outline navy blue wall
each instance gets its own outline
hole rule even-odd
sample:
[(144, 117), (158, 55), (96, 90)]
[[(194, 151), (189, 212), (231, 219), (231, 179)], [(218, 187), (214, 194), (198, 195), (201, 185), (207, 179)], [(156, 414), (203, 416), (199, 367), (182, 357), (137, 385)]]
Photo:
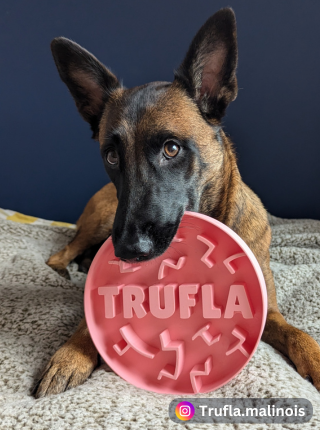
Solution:
[(238, 99), (230, 106), (224, 124), (236, 145), (241, 173), (244, 179), (259, 195), (270, 212), (278, 216), (320, 218), (320, 144), (319, 140), (320, 60), (320, 2), (313, 0), (252, 0), (208, 1), (164, 0), (152, 1), (66, 0), (44, 1), (0, 0), (0, 207), (12, 209), (32, 215), (58, 220), (75, 221), (91, 195), (108, 181), (102, 165), (97, 142), (91, 141), (89, 127), (79, 116), (67, 89), (60, 80), (51, 56), (49, 45), (52, 38), (62, 35), (71, 38), (92, 52), (121, 78), (128, 87), (155, 80), (172, 80), (172, 70), (179, 65), (193, 36), (206, 19), (219, 8), (230, 5), (235, 9), (238, 24), (239, 56), (238, 76), (240, 89)]

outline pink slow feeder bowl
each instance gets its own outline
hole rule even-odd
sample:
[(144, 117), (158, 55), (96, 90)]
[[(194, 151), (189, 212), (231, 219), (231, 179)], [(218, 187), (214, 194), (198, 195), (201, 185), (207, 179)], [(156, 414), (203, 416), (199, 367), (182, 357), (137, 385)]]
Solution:
[(86, 320), (93, 341), (105, 362), (120, 376), (135, 386), (158, 393), (183, 394), (203, 393), (215, 390), (234, 378), (249, 361), (257, 348), (265, 324), (267, 308), (267, 296), (264, 278), (259, 265), (251, 250), (239, 236), (225, 225), (207, 216), (192, 212), (186, 212), (176, 235), (167, 251), (159, 257), (147, 262), (128, 264), (115, 257), (111, 237), (104, 243), (94, 259), (89, 271), (85, 288), (84, 300)]

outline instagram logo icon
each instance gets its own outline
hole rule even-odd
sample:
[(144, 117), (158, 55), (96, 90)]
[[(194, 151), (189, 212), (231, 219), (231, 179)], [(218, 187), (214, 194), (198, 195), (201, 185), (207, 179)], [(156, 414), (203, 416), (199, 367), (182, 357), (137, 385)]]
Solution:
[(195, 410), (193, 404), (189, 402), (185, 401), (178, 403), (175, 409), (176, 416), (181, 420), (185, 421), (189, 420), (194, 416)]

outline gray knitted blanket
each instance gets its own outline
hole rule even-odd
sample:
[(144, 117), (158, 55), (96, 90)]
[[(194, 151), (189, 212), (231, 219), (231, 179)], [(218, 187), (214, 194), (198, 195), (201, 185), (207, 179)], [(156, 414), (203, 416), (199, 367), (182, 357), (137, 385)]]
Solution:
[[(36, 400), (30, 394), (30, 389), (44, 366), (53, 354), (71, 335), (83, 315), (83, 290), (85, 275), (78, 272), (76, 264), (72, 262), (70, 269), (72, 280), (68, 281), (51, 270), (45, 263), (49, 256), (62, 248), (74, 236), (74, 230), (62, 227), (22, 224), (0, 219), (0, 430), (21, 429), (39, 430), (50, 429), (106, 429), (110, 430), (149, 429), (213, 429), (211, 424), (175, 424), (168, 418), (168, 406), (173, 396), (156, 394), (142, 390), (130, 385), (103, 365), (97, 369), (85, 384), (62, 394)], [(320, 343), (320, 221), (308, 220), (286, 220), (270, 217), (273, 230), (271, 255), (280, 309), (289, 322), (309, 333)], [(311, 421), (303, 425), (241, 425), (221, 424), (213, 427), (220, 429), (244, 428), (265, 429), (320, 429), (320, 395), (310, 382), (301, 378), (287, 359), (267, 344), (261, 342), (254, 357), (238, 376), (223, 387), (201, 397), (302, 397), (311, 401), (314, 409), (314, 415)]]

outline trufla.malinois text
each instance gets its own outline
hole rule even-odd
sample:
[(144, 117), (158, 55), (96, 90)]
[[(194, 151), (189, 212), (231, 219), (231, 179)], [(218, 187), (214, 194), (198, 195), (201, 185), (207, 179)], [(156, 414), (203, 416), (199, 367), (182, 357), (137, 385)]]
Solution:
[[(68, 87), (83, 118), (90, 124), (94, 139), (99, 141), (103, 163), (112, 182), (104, 187), (91, 198), (78, 221), (76, 235), (69, 245), (48, 260), (47, 265), (66, 277), (68, 264), (85, 251), (112, 236), (116, 256), (126, 261), (134, 262), (153, 259), (165, 251), (173, 239), (185, 210), (199, 212), (215, 218), (228, 226), (241, 236), (254, 253), (263, 271), (268, 291), (268, 311), (263, 340), (291, 359), (301, 376), (311, 378), (315, 386), (320, 390), (320, 346), (310, 336), (287, 323), (278, 309), (274, 282), (269, 263), (269, 249), (271, 234), (266, 211), (258, 197), (243, 182), (240, 176), (232, 143), (222, 129), (221, 120), (229, 103), (237, 97), (237, 42), (235, 14), (227, 7), (210, 17), (195, 36), (181, 65), (175, 72), (173, 82), (155, 82), (130, 89), (124, 88), (115, 75), (86, 50), (62, 36), (52, 41), (52, 53), (61, 78)], [(55, 353), (34, 389), (35, 397), (58, 393), (83, 383), (97, 366), (98, 355), (83, 318), (73, 336)]]

